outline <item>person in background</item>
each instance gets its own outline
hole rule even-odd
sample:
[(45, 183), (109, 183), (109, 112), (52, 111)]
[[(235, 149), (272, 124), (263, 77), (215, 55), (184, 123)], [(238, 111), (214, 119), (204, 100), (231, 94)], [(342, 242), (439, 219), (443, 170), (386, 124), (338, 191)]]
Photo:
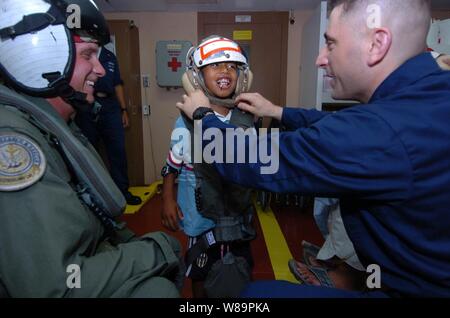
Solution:
[(129, 122), (128, 109), (125, 101), (123, 83), (120, 73), (119, 65), (116, 56), (110, 51), (104, 47), (99, 48), (99, 60), (106, 72), (105, 76), (99, 79), (94, 85), (96, 103), (100, 106), (99, 110), (88, 112), (78, 112), (74, 119), (76, 123), (94, 147), (98, 148), (101, 139), (105, 147), (111, 176), (117, 186), (125, 197), (127, 204), (132, 205), (138, 205), (143, 202), (139, 197), (132, 194), (129, 190), (129, 183), (125, 142), (125, 128), (129, 127)]

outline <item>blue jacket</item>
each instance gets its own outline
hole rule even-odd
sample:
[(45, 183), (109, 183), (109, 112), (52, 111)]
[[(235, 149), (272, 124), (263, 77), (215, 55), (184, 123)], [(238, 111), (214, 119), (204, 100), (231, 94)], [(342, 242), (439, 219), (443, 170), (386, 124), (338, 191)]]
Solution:
[(101, 63), (105, 70), (105, 75), (97, 80), (95, 84), (95, 91), (103, 92), (111, 95), (115, 95), (115, 86), (119, 85), (123, 85), (123, 82), (121, 78), (119, 66), (118, 61), (114, 53), (103, 47), (102, 46), (101, 52), (99, 58), (100, 63)]
[(107, 94), (108, 97), (104, 98), (96, 97), (96, 101), (102, 104), (101, 113), (112, 112), (120, 112), (120, 104), (116, 96), (115, 87), (119, 85), (123, 85), (123, 81), (121, 78), (119, 66), (118, 61), (115, 55), (110, 51), (103, 47), (102, 47), (100, 55), (99, 60), (105, 70), (105, 76), (99, 78), (95, 84), (94, 88), (96, 93), (100, 92)]
[[(340, 198), (345, 227), (364, 266), (375, 263), (381, 267), (381, 282), (398, 295), (423, 296), (450, 296), (450, 72), (442, 72), (430, 54), (424, 53), (408, 61), (389, 76), (377, 89), (368, 104), (360, 105), (335, 113), (327, 113), (310, 110), (286, 108), (283, 113), (282, 123), (293, 131), (279, 134), (279, 171), (270, 175), (260, 175), (261, 164), (216, 164), (218, 171), (228, 180), (245, 185), (280, 192), (301, 192), (311, 195)], [(230, 126), (220, 122), (213, 116), (206, 116), (203, 120), (203, 128), (217, 127), (223, 131)]]

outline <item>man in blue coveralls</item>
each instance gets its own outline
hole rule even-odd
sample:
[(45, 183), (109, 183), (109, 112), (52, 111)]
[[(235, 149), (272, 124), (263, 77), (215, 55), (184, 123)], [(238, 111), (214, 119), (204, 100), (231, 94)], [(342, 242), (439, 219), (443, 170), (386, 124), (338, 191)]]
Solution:
[(99, 79), (95, 85), (95, 94), (96, 102), (102, 106), (97, 115), (92, 112), (78, 112), (76, 116), (75, 121), (89, 141), (97, 148), (100, 137), (104, 141), (110, 168), (110, 174), (115, 183), (124, 195), (128, 205), (138, 205), (142, 202), (140, 198), (131, 194), (128, 189), (129, 187), (129, 181), (127, 171), (127, 162), (125, 144), (125, 133), (124, 129), (129, 126), (128, 110), (125, 102), (123, 87), (123, 82), (121, 78), (118, 62), (116, 56), (110, 51), (103, 46), (100, 50), (99, 59), (106, 72), (105, 76)]
[[(250, 164), (215, 164), (217, 170), (228, 180), (244, 185), (282, 192), (301, 192), (317, 196), (339, 198), (346, 230), (363, 265), (372, 269), (369, 278), (379, 277), (379, 283), (369, 284), (366, 292), (346, 291), (330, 288), (292, 284), (282, 281), (256, 282), (249, 285), (243, 296), (260, 297), (343, 297), (426, 296), (450, 297), (450, 291), (450, 147), (450, 72), (441, 70), (431, 54), (426, 53), (426, 39), (431, 20), (430, 0), (338, 0), (329, 2), (331, 10), (328, 28), (325, 35), (326, 45), (319, 54), (317, 65), (325, 70), (330, 80), (334, 99), (354, 99), (363, 104), (335, 113), (277, 107), (258, 94), (243, 94), (235, 100), (239, 108), (259, 116), (269, 116), (278, 119), (292, 131), (280, 133), (278, 139), (273, 136), (259, 136), (269, 143), (274, 140), (279, 151), (279, 170), (272, 174), (261, 174), (262, 163)], [(226, 137), (226, 129), (234, 127), (221, 122), (204, 110), (210, 104), (200, 91), (196, 91), (176, 105), (189, 116), (202, 119), (203, 129), (218, 128)], [(245, 148), (255, 147), (247, 140)], [(243, 149), (235, 149), (235, 154)]]

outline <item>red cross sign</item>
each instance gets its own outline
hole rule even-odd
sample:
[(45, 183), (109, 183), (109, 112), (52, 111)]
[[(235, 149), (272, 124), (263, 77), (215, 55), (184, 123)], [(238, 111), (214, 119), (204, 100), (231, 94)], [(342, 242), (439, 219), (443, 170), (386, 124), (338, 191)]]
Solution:
[(180, 68), (182, 65), (182, 63), (178, 61), (176, 57), (172, 57), (172, 59), (169, 63), (168, 61), (168, 67), (172, 69), (172, 72), (177, 72), (178, 68)]

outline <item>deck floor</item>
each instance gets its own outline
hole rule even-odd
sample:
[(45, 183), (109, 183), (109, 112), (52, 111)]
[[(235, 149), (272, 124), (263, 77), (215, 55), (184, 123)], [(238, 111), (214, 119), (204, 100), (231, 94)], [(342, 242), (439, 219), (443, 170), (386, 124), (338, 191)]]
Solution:
[[(271, 207), (291, 253), (296, 258), (300, 258), (302, 252), (301, 247), (302, 240), (306, 240), (316, 244), (321, 244), (323, 240), (314, 222), (312, 215), (312, 204), (306, 204), (304, 208), (294, 207), (277, 207), (273, 205)], [(140, 235), (152, 231), (164, 231), (176, 237), (181, 243), (184, 249), (187, 247), (187, 238), (183, 232), (171, 232), (167, 230), (162, 226), (161, 221), (162, 200), (160, 194), (157, 194), (144, 205), (139, 212), (132, 214), (127, 214), (123, 216), (123, 220), (127, 222), (130, 228)], [(274, 273), (264, 237), (262, 233), (260, 222), (257, 217), (255, 224), (257, 231), (257, 238), (251, 243), (253, 257), (255, 262), (253, 270), (253, 280), (270, 280), (275, 278)], [(183, 291), (182, 296), (188, 298), (192, 297), (190, 280), (186, 279)]]

